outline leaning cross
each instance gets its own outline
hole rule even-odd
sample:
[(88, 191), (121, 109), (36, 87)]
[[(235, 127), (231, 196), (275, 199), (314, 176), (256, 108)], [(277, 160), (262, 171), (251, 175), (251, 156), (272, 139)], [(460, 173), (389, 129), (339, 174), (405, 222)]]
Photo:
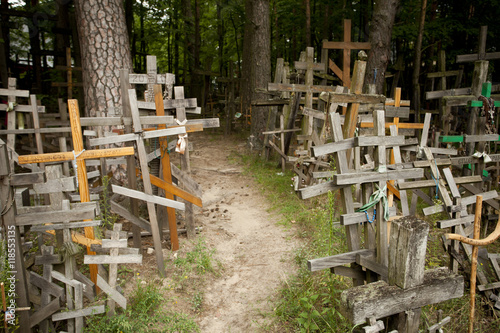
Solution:
[(66, 48), (66, 66), (56, 66), (55, 69), (62, 70), (66, 71), (67, 82), (53, 82), (51, 87), (67, 87), (67, 93), (68, 99), (73, 99), (73, 87), (81, 87), (84, 85), (80, 82), (73, 82), (73, 71), (82, 71), (82, 67), (72, 67), (71, 47)]
[(344, 19), (344, 41), (340, 42), (324, 41), (323, 44), (323, 49), (339, 49), (343, 50), (343, 67), (342, 71), (332, 60), (329, 60), (329, 68), (342, 80), (344, 87), (350, 87), (351, 85), (350, 71), (351, 57), (351, 50), (368, 50), (371, 48), (371, 44), (368, 42), (355, 42), (351, 41), (351, 19)]
[[(81, 203), (90, 201), (90, 196), (87, 176), (86, 163), (86, 159), (94, 159), (129, 155), (133, 155), (134, 151), (133, 147), (115, 148), (108, 149), (86, 150), (83, 147), (83, 140), (81, 128), (78, 104), (77, 100), (68, 100), (68, 104), (74, 151), (70, 152), (48, 153), (44, 154), (19, 156), (19, 164), (35, 163), (73, 161), (73, 164), (76, 168)], [(90, 272), (92, 281), (97, 284), (97, 265), (90, 265)], [(85, 236), (91, 239), (95, 239), (94, 231), (93, 227), (85, 227)], [(90, 250), (90, 246), (87, 246), (87, 254), (96, 254)]]

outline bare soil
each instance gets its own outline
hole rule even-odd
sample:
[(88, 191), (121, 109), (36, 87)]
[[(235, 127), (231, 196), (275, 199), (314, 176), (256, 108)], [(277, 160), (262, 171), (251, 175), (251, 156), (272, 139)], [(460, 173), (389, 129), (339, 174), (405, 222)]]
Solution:
[[(246, 142), (233, 137), (227, 138), (217, 134), (196, 133), (188, 137), (195, 147), (190, 156), (192, 178), (200, 184), (203, 190), (203, 208), (195, 207), (196, 226), (203, 229), (197, 236), (203, 238), (208, 246), (215, 249), (214, 257), (223, 265), (219, 275), (211, 275), (171, 291), (167, 287), (174, 284), (168, 277), (160, 282), (167, 288), (168, 298), (172, 300), (173, 306), (168, 306), (172, 310), (186, 313), (194, 317), (202, 332), (240, 332), (277, 331), (273, 326), (273, 306), (271, 300), (278, 296), (277, 289), (287, 276), (294, 272), (293, 253), (299, 242), (293, 237), (293, 230), (286, 230), (277, 223), (280, 217), (269, 211), (270, 207), (263, 193), (252, 177), (244, 174), (244, 167), (238, 155), (248, 150)], [(156, 270), (154, 255), (144, 253), (144, 267), (140, 268), (142, 278), (158, 280)], [(192, 249), (195, 240), (187, 240), (185, 235), (180, 237), (180, 249), (177, 254), (164, 250), (164, 258), (168, 261)], [(192, 299), (196, 293), (204, 295), (200, 311), (193, 311)]]

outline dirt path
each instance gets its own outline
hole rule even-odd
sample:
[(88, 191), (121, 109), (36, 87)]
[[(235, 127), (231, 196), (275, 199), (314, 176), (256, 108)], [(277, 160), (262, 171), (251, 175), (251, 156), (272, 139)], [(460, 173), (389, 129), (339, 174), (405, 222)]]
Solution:
[(192, 177), (202, 186), (204, 192), (203, 197), (204, 208), (196, 214), (197, 225), (203, 227), (202, 235), (216, 250), (216, 257), (222, 262), (224, 269), (221, 276), (205, 287), (203, 310), (198, 320), (202, 332), (254, 332), (266, 325), (271, 320), (264, 315), (272, 310), (268, 301), (285, 276), (291, 273), (294, 267), (291, 262), (295, 245), (291, 233), (276, 225), (277, 217), (267, 212), (269, 206), (266, 202), (263, 194), (257, 187), (253, 179), (242, 174), (243, 168), (238, 158), (234, 158), (234, 152), (245, 151), (245, 144), (234, 140), (225, 140), (220, 136), (212, 136), (203, 134), (189, 136), (196, 148), (191, 154)]

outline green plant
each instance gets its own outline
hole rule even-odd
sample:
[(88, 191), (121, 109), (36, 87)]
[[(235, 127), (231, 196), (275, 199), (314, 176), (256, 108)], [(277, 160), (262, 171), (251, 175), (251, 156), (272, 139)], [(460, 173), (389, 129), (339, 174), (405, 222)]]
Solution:
[(100, 200), (100, 207), (101, 213), (99, 217), (102, 222), (102, 227), (112, 230), (115, 222), (118, 220), (118, 216), (111, 211), (111, 204), (110, 202), (112, 193), (111, 192), (111, 178), (105, 175), (102, 179), (102, 183), (103, 189)]
[(95, 333), (110, 332), (132, 333), (139, 332), (200, 332), (199, 328), (192, 318), (185, 314), (169, 311), (164, 307), (167, 302), (162, 293), (162, 289), (156, 286), (152, 283), (144, 284), (139, 279), (134, 293), (130, 298), (129, 305), (126, 310), (117, 313), (113, 316), (108, 318), (106, 315), (88, 316), (87, 321), (87, 325), (85, 332)]
[(191, 299), (191, 301), (190, 301), (193, 307), (194, 312), (201, 312), (204, 300), (204, 293), (202, 292), (196, 292)]
[(204, 238), (201, 237), (196, 240), (193, 250), (186, 253), (185, 257), (179, 257), (174, 260), (174, 264), (178, 269), (177, 273), (181, 275), (186, 278), (194, 271), (195, 272), (202, 275), (208, 272), (213, 273), (217, 273), (217, 269), (221, 264), (213, 258), (216, 249), (211, 249), (208, 247)]

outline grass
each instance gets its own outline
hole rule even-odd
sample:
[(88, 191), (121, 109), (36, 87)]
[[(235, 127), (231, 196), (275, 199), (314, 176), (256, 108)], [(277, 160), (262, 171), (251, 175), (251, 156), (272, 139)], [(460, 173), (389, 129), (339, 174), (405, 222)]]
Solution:
[(165, 309), (165, 305), (168, 301), (165, 297), (161, 287), (157, 286), (152, 283), (143, 284), (139, 279), (134, 293), (130, 299), (127, 310), (122, 311), (109, 318), (104, 315), (91, 316), (87, 317), (87, 325), (85, 332), (92, 333), (113, 332), (124, 333), (147, 332), (198, 332), (200, 331), (195, 321), (186, 314), (174, 312)]
[[(260, 186), (263, 193), (271, 204), (271, 210), (280, 216), (280, 224), (287, 228), (296, 226), (297, 234), (303, 241), (303, 246), (296, 251), (295, 258), (298, 273), (287, 277), (273, 301), (275, 322), (262, 330), (272, 332), (357, 332), (360, 328), (354, 327), (337, 311), (341, 292), (351, 287), (350, 279), (332, 274), (328, 271), (309, 272), (306, 265), (307, 260), (335, 254), (347, 252), (344, 229), (338, 226), (334, 220), (341, 214), (339, 194), (332, 194), (303, 201), (293, 192), (291, 179), (294, 175), (289, 171), (280, 176), (276, 161), (267, 162), (254, 155), (242, 155), (240, 157), (246, 166), (246, 173), (252, 176)], [(468, 327), (469, 301), (468, 277), (465, 277), (466, 285), (463, 297), (438, 304), (425, 306), (422, 310), (420, 330), (424, 331), (430, 326), (436, 323), (438, 310), (443, 310), (443, 317), (450, 316), (452, 321), (444, 327), (444, 332), (466, 332)], [(444, 231), (436, 227), (436, 221), (446, 217), (441, 214), (435, 214), (427, 217), (420, 217), (427, 221), (431, 227), (427, 248), (426, 269), (447, 266), (449, 259), (443, 247), (440, 237)], [(493, 303), (479, 293), (476, 298), (475, 332), (500, 332), (500, 318), (492, 307)], [(416, 210), (421, 212), (422, 204), (420, 199)]]

